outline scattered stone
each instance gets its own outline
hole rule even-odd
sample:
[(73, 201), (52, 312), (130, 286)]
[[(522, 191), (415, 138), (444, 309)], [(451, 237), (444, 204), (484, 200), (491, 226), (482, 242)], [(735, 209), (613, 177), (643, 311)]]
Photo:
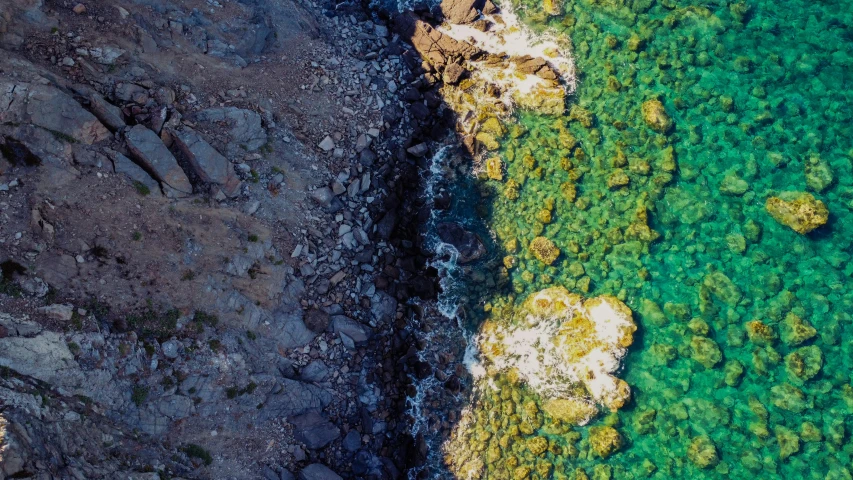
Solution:
[(326, 136), (318, 145), (323, 151), (328, 152), (334, 149), (335, 145), (334, 140), (330, 137), (332, 136)]
[(425, 143), (421, 143), (411, 147), (407, 149), (407, 152), (414, 156), (419, 158), (425, 156), (429, 151), (429, 146)]
[(344, 480), (325, 465), (315, 463), (309, 465), (300, 471), (298, 478), (300, 480)]
[(161, 346), (162, 351), (165, 357), (170, 359), (174, 359), (178, 357), (179, 349), (181, 345), (177, 340), (171, 340), (164, 342)]
[(304, 321), (308, 329), (316, 333), (320, 333), (326, 330), (330, 321), (330, 315), (323, 311), (318, 309), (312, 309), (305, 313)]
[(663, 103), (657, 99), (652, 99), (642, 103), (642, 113), (643, 119), (648, 126), (659, 133), (666, 133), (671, 129), (673, 124), (671, 119), (666, 112)]
[(87, 9), (85, 5), (81, 3), (79, 3), (73, 7), (73, 12), (76, 14), (81, 15), (85, 13), (86, 13)]
[(70, 321), (73, 317), (73, 306), (66, 304), (54, 304), (39, 308), (38, 311), (48, 316), (49, 318), (65, 322)]

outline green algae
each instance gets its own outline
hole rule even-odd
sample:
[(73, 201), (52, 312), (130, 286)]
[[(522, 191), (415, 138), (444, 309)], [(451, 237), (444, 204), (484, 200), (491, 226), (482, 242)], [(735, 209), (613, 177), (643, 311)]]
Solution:
[[(498, 375), (495, 389), (477, 396), (465, 441), (473, 444), (466, 464), (478, 466), (481, 478), (654, 478), (782, 478), (849, 479), (853, 455), (850, 437), (853, 405), (851, 333), (853, 222), (853, 11), (845, 2), (768, 1), (579, 0), (543, 5), (522, 0), (513, 3), (533, 28), (549, 28), (571, 38), (581, 82), (564, 115), (557, 117), (521, 110), (482, 140), (502, 164), (477, 186), (490, 205), (483, 212), (502, 261), (494, 275), (507, 283), (505, 290), (471, 285), (468, 309), (474, 318), (488, 318), (538, 290), (558, 285), (583, 295), (613, 294), (638, 314), (642, 339), (630, 351), (623, 376), (632, 389), (632, 401), (616, 413), (579, 427), (571, 409), (547, 406), (519, 380)], [(817, 222), (784, 223), (768, 212), (767, 201), (805, 192), (826, 207)], [(601, 431), (619, 435), (617, 448), (603, 447)], [(528, 247), (540, 237), (548, 242), (545, 257)]]

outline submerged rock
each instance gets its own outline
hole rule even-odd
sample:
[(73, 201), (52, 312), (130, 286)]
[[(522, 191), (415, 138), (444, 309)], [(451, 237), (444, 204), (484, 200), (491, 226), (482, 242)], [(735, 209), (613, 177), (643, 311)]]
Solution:
[(459, 254), (457, 261), (461, 264), (470, 263), (480, 258), (486, 253), (486, 249), (478, 235), (465, 229), (457, 223), (451, 222), (437, 224), (436, 230), (439, 237), (442, 241), (454, 247)]
[(827, 223), (829, 214), (828, 210), (824, 203), (809, 193), (803, 192), (783, 192), (778, 196), (769, 197), (766, 202), (765, 207), (769, 214), (778, 222), (801, 234), (805, 234)]
[(717, 453), (716, 447), (711, 439), (706, 435), (701, 435), (693, 439), (690, 444), (687, 451), (687, 455), (691, 462), (701, 468), (709, 468), (719, 463), (719, 457)]
[(529, 248), (532, 254), (539, 260), (547, 265), (551, 265), (560, 255), (560, 250), (556, 247), (552, 241), (544, 237), (536, 237), (531, 242)]
[(648, 126), (659, 133), (666, 133), (671, 129), (673, 124), (671, 119), (667, 113), (662, 102), (657, 99), (652, 99), (642, 103), (642, 115), (643, 119)]

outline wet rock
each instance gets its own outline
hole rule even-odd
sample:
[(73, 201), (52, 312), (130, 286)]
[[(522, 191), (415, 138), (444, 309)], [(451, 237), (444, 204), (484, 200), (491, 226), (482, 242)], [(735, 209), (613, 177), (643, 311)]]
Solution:
[(201, 181), (206, 183), (219, 185), (224, 193), (229, 197), (233, 197), (239, 194), (241, 182), (235, 174), (230, 162), (208, 143), (196, 132), (189, 128), (185, 128), (180, 132), (172, 132), (176, 144)]
[(469, 263), (482, 257), (486, 253), (486, 249), (478, 235), (472, 232), (465, 230), (460, 224), (453, 222), (445, 222), (437, 225), (436, 230), (439, 237), (442, 241), (454, 247), (459, 254), (458, 261), (461, 264)]
[(783, 192), (776, 196), (767, 198), (765, 207), (769, 214), (778, 222), (801, 234), (805, 234), (827, 223), (829, 216), (828, 210), (824, 203), (809, 193), (803, 192)]
[(342, 480), (342, 478), (333, 471), (324, 465), (315, 463), (309, 465), (300, 471), (298, 478), (300, 480)]
[(294, 427), (294, 437), (310, 449), (314, 450), (319, 449), (324, 447), (339, 437), (340, 433), (339, 429), (317, 412), (309, 412), (305, 414), (290, 418), (289, 421)]
[(384, 292), (377, 292), (371, 300), (371, 314), (373, 319), (378, 323), (385, 323), (390, 322), (395, 319), (397, 307), (397, 300), (390, 295)]
[(157, 134), (141, 125), (136, 125), (127, 132), (125, 136), (130, 152), (145, 170), (152, 173), (158, 180), (181, 194), (192, 194), (192, 185), (175, 158), (161, 140)]

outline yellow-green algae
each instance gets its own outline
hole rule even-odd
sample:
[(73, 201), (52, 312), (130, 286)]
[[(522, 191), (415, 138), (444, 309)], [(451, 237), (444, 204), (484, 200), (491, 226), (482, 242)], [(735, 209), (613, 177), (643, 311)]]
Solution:
[[(470, 285), (467, 306), (472, 318), (499, 316), (532, 293), (558, 284), (583, 295), (613, 294), (638, 313), (642, 340), (631, 349), (623, 376), (633, 393), (631, 402), (617, 412), (579, 428), (575, 406), (543, 400), (511, 372), (496, 374), (494, 389), (477, 396), (459, 431), (467, 457), (454, 460), (456, 476), (500, 479), (671, 478), (850, 479), (852, 462), (853, 364), (853, 291), (851, 287), (853, 239), (853, 9), (848, 2), (769, 1), (583, 0), (543, 3), (517, 0), (514, 5), (528, 24), (571, 38), (580, 78), (578, 91), (561, 117), (522, 110), (502, 119), (506, 133), (483, 139), (502, 161), (501, 180), (483, 178), (476, 190), (488, 200), (476, 209), (496, 235), (499, 259), (491, 282)], [(548, 249), (559, 253), (541, 258), (530, 246), (538, 238)], [(612, 430), (619, 436), (604, 448), (601, 434)], [(789, 202), (783, 213), (774, 198)]]

